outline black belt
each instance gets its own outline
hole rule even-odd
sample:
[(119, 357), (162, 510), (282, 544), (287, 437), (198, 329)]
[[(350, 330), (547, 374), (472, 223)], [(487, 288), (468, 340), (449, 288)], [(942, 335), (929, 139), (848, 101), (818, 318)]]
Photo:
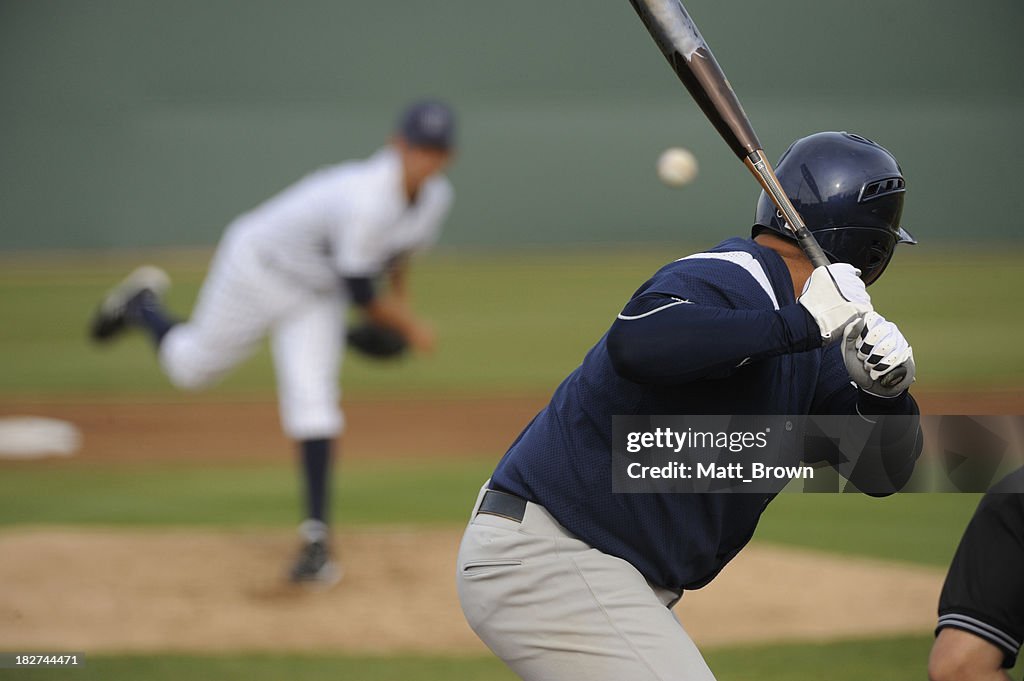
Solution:
[(483, 497), (477, 510), (477, 514), (490, 514), (519, 522), (523, 520), (527, 504), (526, 500), (511, 494), (489, 489), (484, 492)]

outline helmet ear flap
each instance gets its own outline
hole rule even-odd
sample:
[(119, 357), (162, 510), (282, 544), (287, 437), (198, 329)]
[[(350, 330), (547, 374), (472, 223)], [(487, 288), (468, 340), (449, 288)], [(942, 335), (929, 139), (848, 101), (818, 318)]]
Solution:
[(846, 262), (861, 271), (861, 278), (868, 286), (878, 279), (891, 261), (897, 242), (896, 234), (888, 230), (874, 227), (850, 226), (817, 231), (814, 235), (832, 262)]

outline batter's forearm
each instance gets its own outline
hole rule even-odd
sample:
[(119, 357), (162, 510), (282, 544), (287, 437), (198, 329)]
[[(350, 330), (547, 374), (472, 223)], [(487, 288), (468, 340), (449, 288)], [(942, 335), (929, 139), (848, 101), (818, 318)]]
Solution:
[(630, 303), (618, 317), (608, 333), (607, 346), (614, 368), (621, 376), (637, 383), (671, 385), (730, 372), (744, 362), (787, 353), (805, 351), (822, 345), (818, 327), (802, 306), (791, 305), (778, 310), (737, 310), (700, 305), (662, 296), (638, 298)]

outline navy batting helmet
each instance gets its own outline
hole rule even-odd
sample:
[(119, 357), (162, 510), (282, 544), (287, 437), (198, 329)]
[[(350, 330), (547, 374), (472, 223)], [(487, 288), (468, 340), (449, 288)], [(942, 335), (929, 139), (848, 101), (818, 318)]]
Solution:
[[(878, 279), (890, 261), (897, 243), (916, 244), (916, 240), (899, 225), (904, 203), (905, 181), (900, 167), (893, 155), (881, 146), (861, 136), (844, 132), (822, 132), (796, 140), (782, 156), (776, 167), (776, 173), (785, 192), (831, 261), (848, 263), (859, 269), (866, 286)], [(753, 236), (768, 230), (793, 239), (781, 214), (763, 191), (757, 203)]]

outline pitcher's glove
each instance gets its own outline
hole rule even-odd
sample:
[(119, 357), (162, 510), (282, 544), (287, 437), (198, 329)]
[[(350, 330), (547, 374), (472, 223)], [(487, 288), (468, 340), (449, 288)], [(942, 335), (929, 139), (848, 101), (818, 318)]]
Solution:
[(375, 359), (390, 359), (402, 356), (408, 350), (408, 343), (404, 336), (393, 329), (369, 323), (364, 323), (351, 329), (347, 333), (347, 341), (350, 346), (362, 354)]

